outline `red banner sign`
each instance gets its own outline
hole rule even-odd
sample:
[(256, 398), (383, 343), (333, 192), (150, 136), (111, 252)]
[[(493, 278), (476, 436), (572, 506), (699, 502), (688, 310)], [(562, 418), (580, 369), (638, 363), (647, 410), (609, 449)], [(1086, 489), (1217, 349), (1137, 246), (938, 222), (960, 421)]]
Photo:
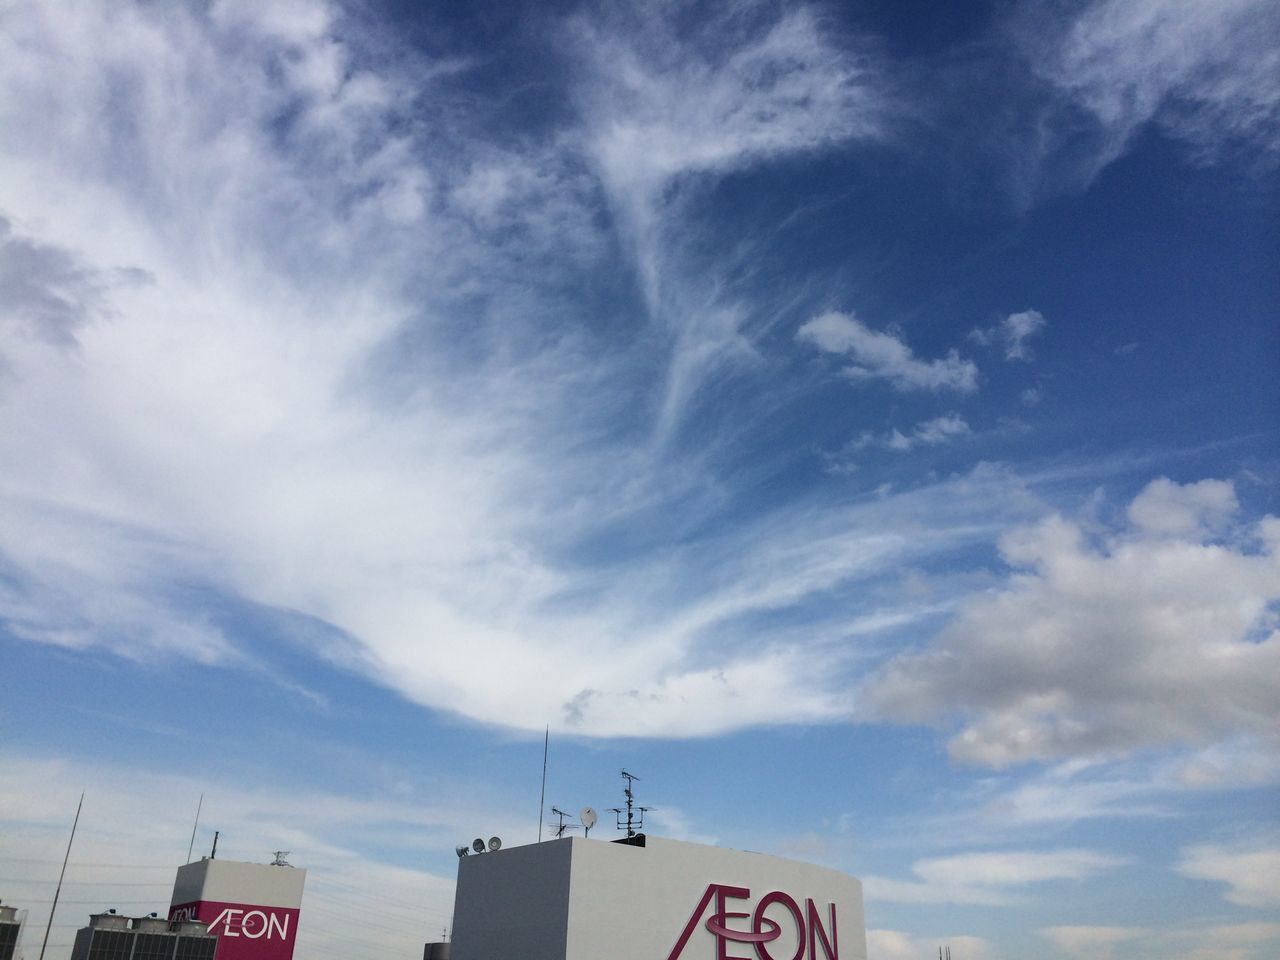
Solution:
[(209, 924), (209, 932), (219, 936), (218, 960), (291, 960), (293, 952), (299, 917), (299, 909), (204, 901), (171, 906), (169, 921), (195, 919)]

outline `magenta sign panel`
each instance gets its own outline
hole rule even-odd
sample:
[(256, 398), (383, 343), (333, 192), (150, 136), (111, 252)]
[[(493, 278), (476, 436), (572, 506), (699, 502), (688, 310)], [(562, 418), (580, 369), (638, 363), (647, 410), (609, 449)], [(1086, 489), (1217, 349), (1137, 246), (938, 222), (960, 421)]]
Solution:
[[(701, 921), (714, 938), (715, 950), (713, 958), (692, 951), (688, 960), (765, 960), (839, 960), (835, 903), (829, 903), (822, 911), (812, 899), (805, 899), (803, 908), (790, 894), (775, 890), (758, 897), (752, 909), (750, 888), (712, 883), (706, 889), (666, 960), (680, 960)], [(768, 945), (782, 937), (784, 925), (791, 931), (796, 945), (792, 954), (773, 954)], [(742, 909), (730, 909), (730, 901), (745, 901), (731, 905)]]
[(206, 901), (197, 901), (170, 907), (169, 921), (194, 919), (209, 924), (209, 932), (219, 937), (217, 960), (292, 960), (300, 910), (299, 909)]

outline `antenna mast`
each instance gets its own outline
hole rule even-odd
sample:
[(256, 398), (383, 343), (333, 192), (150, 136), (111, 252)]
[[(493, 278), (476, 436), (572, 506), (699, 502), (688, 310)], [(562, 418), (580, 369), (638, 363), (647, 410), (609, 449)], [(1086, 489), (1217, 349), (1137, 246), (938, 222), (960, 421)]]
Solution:
[(202, 808), (203, 797), (203, 793), (201, 793), (199, 800), (189, 847), (187, 864), (191, 862), (192, 852), (194, 845), (194, 841)]
[[(626, 781), (624, 792), (626, 798), (625, 823), (626, 836), (630, 838), (636, 836), (637, 831), (643, 828), (643, 815), (650, 807), (635, 805), (632, 784), (640, 778), (622, 769), (621, 775)], [(620, 808), (612, 808), (616, 816), (617, 829), (624, 829), (622, 818), (624, 811)]]
[(45, 933), (40, 952), (40, 960), (43, 960), (49, 937), (66, 869), (83, 803), (84, 793), (82, 792), (78, 805), (67, 849), (50, 911)]
[(569, 814), (552, 805), (550, 812), (560, 819), (555, 829), (555, 836), (557, 839), (562, 838), (566, 830), (571, 827), (566, 826), (565, 821)]
[(549, 740), (549, 725), (547, 725), (544, 735), (544, 752), (540, 800), (540, 813), (538, 833), (538, 842), (542, 842), (542, 833), (544, 816), (545, 792), (548, 760)]

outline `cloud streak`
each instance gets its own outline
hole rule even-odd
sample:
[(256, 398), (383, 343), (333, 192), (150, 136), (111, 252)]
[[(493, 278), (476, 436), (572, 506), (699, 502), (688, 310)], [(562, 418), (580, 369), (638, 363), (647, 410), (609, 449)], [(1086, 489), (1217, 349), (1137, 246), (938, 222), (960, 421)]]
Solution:
[(851, 381), (885, 380), (898, 390), (951, 390), (961, 393), (974, 393), (977, 389), (977, 368), (972, 362), (961, 359), (954, 349), (943, 359), (919, 360), (907, 344), (893, 334), (874, 331), (852, 314), (831, 311), (807, 321), (797, 332), (798, 339), (809, 342), (825, 352), (840, 355), (849, 354), (854, 361), (842, 371)]
[[(681, 424), (690, 399), (731, 342), (753, 352), (736, 305), (716, 295), (690, 311), (691, 277), (672, 259), (652, 260), (661, 291), (640, 317), (654, 335), (606, 343), (570, 282), (579, 264), (645, 264), (681, 215), (665, 186), (875, 131), (867, 65), (832, 42), (809, 10), (741, 22), (716, 51), (695, 43), (666, 51), (674, 73), (661, 72), (608, 23), (576, 22), (611, 65), (632, 63), (584, 101), (582, 126), (524, 146), (498, 145), (464, 120), (449, 80), (467, 65), (371, 55), (385, 39), (331, 5), (304, 3), (269, 11), (231, 2), (212, 7), (24, 6), (7, 11), (0, 114), (11, 128), (37, 131), (0, 154), (0, 208), (10, 211), (9, 269), (26, 261), (34, 290), (141, 269), (150, 283), (90, 284), (100, 305), (76, 313), (76, 356), (30, 336), (9, 354), (15, 386), (0, 409), (4, 582), (0, 614), (15, 635), (76, 648), (97, 644), (134, 659), (176, 656), (251, 668), (256, 652), (212, 613), (222, 599), (298, 613), (333, 628), (295, 638), (315, 655), (361, 671), (423, 703), (485, 721), (539, 730), (547, 721), (584, 734), (703, 735), (751, 724), (826, 721), (850, 715), (847, 678), (863, 656), (850, 640), (813, 641), (779, 618), (832, 626), (811, 599), (884, 574), (885, 566), (992, 535), (1002, 522), (976, 489), (1017, 483), (999, 474), (955, 478), (884, 501), (820, 506), (799, 500), (745, 524), (730, 524), (737, 478), (706, 479), (705, 461), (654, 441)], [(900, 382), (969, 389), (974, 370), (960, 360), (919, 361), (895, 338), (869, 332), (867, 365)], [(619, 262), (600, 220), (638, 238)], [(637, 135), (668, 146), (634, 155), (607, 145)], [(895, 525), (932, 515), (932, 529), (907, 539)], [(573, 255), (546, 267), (565, 230)], [(714, 144), (699, 139), (712, 119), (723, 134)], [(814, 685), (818, 659), (831, 680)], [(485, 667), (504, 664), (499, 684)]]
[(1066, 850), (970, 853), (917, 861), (911, 868), (920, 880), (904, 881), (875, 876), (864, 877), (864, 886), (868, 900), (909, 903), (955, 903), (1005, 905), (1015, 902), (1023, 888), (1053, 881), (1080, 881), (1125, 864), (1123, 859), (1089, 850), (1065, 849)]

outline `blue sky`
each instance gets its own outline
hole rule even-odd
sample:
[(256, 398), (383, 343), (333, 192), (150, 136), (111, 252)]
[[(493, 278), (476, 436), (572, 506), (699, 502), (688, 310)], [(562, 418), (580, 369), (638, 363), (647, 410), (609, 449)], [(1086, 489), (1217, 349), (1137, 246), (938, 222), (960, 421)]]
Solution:
[[(1261, 960), (1280, 949), (1280, 269), (1280, 16), (1262, 0), (984, 3), (446, 4), (363, 2), (15, 3), (0, 8), (0, 641), (0, 899), (30, 909), (29, 947), (43, 926), (76, 798), (88, 794), (52, 943), (61, 954), (89, 909), (162, 907), (204, 794), (197, 847), (252, 860), (286, 848), (310, 873), (299, 958), (413, 956), (449, 922), (455, 845), (480, 835), (535, 841), (544, 729), (551, 728), (547, 806), (617, 805), (623, 766), (637, 774), (650, 832), (821, 861), (864, 879), (871, 960), (927, 957), (945, 942), (958, 960), (1025, 956)], [(364, 911), (366, 948), (342, 929), (350, 909)]]

